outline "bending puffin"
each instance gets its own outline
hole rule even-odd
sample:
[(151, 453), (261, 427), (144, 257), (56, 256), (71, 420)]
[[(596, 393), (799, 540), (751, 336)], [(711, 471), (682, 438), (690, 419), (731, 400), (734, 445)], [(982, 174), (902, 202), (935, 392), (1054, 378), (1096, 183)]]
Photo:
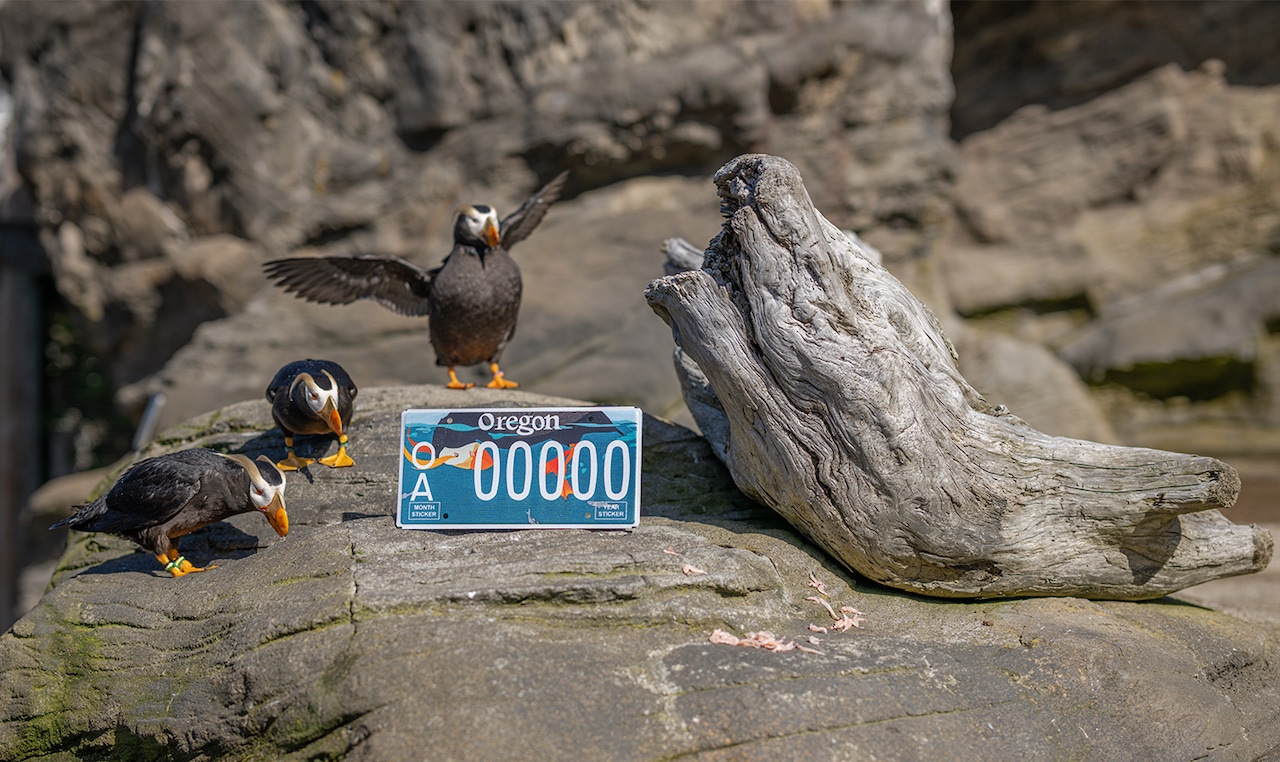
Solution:
[(178, 538), (206, 525), (240, 513), (260, 510), (280, 537), (288, 534), (288, 519), (284, 500), (285, 476), (265, 455), (254, 461), (243, 455), (223, 455), (207, 449), (190, 449), (141, 461), (129, 469), (104, 496), (79, 508), (75, 514), (52, 525), (50, 529), (66, 526), (82, 531), (111, 533), (133, 541), (151, 553), (174, 578), (217, 567), (195, 567), (178, 552)]
[(309, 465), (314, 459), (300, 458), (294, 453), (293, 437), (298, 434), (334, 434), (338, 436), (339, 449), (335, 455), (319, 459), (320, 463), (334, 468), (354, 466), (354, 462), (346, 452), (348, 437), (344, 430), (352, 415), (353, 402), (358, 390), (347, 372), (338, 364), (330, 361), (309, 359), (289, 363), (279, 370), (266, 390), (266, 399), (271, 402), (273, 419), (284, 435), (287, 457), (276, 464), (281, 470), (294, 471)]
[(522, 294), (522, 282), (519, 268), (507, 252), (533, 232), (562, 191), (568, 172), (558, 175), (500, 222), (492, 207), (477, 204), (460, 207), (453, 227), (454, 247), (441, 266), (427, 270), (398, 257), (365, 255), (341, 257), (298, 258), (268, 261), (263, 268), (275, 284), (303, 299), (324, 304), (348, 304), (361, 299), (371, 299), (400, 314), (410, 316), (429, 315), (430, 338), (439, 364), (449, 370), (448, 388), (465, 389), (475, 385), (458, 381), (454, 367), (488, 362), (491, 374), (490, 388), (515, 388), (518, 384), (505, 378), (499, 366), (500, 356), (514, 333)]

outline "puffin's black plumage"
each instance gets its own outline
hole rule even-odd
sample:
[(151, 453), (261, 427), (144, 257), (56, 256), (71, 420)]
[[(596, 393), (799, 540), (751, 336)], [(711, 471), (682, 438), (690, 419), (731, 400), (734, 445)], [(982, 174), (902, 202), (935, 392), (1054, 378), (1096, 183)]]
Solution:
[(345, 450), (348, 438), (344, 428), (350, 421), (357, 388), (347, 372), (338, 364), (332, 361), (307, 359), (289, 363), (279, 370), (266, 390), (266, 398), (271, 402), (273, 419), (284, 435), (288, 457), (276, 464), (283, 470), (296, 470), (310, 464), (312, 459), (298, 458), (294, 451), (293, 437), (298, 434), (337, 434), (340, 447), (335, 455), (319, 459), (320, 463), (335, 468), (355, 465)]
[(305, 300), (326, 304), (348, 304), (361, 299), (371, 299), (400, 314), (411, 316), (430, 315), (430, 338), (439, 364), (448, 368), (451, 388), (465, 388), (471, 385), (458, 382), (454, 367), (489, 362), (493, 377), (488, 386), (501, 389), (518, 385), (505, 379), (499, 367), (500, 356), (514, 333), (522, 294), (521, 272), (508, 253), (511, 248), (532, 233), (561, 194), (568, 172), (561, 173), (500, 222), (491, 207), (480, 205), (462, 206), (455, 221), (453, 249), (442, 265), (429, 271), (398, 257), (364, 255), (358, 256), (284, 259), (267, 262), (263, 268), (277, 285)]
[(157, 560), (175, 577), (206, 569), (193, 566), (177, 552), (178, 538), (206, 525), (240, 513), (260, 510), (278, 534), (284, 537), (288, 532), (288, 519), (284, 502), (285, 477), (265, 455), (253, 461), (242, 455), (222, 455), (208, 449), (190, 449), (141, 461), (130, 468), (105, 495), (79, 508), (75, 514), (52, 525), (51, 529), (65, 526), (83, 531), (112, 533), (132, 540), (156, 556)]

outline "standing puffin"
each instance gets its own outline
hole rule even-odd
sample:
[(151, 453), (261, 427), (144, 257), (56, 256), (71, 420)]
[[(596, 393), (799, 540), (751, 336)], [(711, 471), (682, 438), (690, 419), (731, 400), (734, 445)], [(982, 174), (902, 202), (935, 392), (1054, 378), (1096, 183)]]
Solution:
[(130, 468), (105, 495), (88, 504), (80, 506), (75, 514), (52, 525), (50, 529), (66, 526), (83, 531), (111, 533), (131, 540), (153, 554), (174, 578), (217, 567), (195, 567), (178, 552), (178, 538), (204, 526), (240, 513), (259, 510), (280, 537), (288, 534), (288, 519), (284, 501), (285, 477), (265, 455), (254, 461), (243, 455), (223, 455), (207, 449), (190, 449), (141, 461)]
[(279, 370), (266, 390), (266, 399), (271, 402), (273, 419), (284, 435), (288, 458), (277, 463), (281, 470), (292, 471), (309, 465), (314, 459), (300, 458), (294, 452), (293, 437), (297, 434), (326, 434), (331, 432), (338, 436), (339, 449), (335, 455), (319, 459), (320, 463), (334, 468), (353, 466), (354, 462), (345, 451), (349, 439), (343, 428), (350, 420), (357, 389), (347, 372), (338, 364), (330, 361), (309, 359), (289, 363)]
[(556, 177), (500, 222), (492, 207), (476, 204), (461, 207), (454, 223), (454, 247), (441, 266), (427, 270), (398, 257), (366, 255), (272, 260), (263, 265), (267, 274), (279, 287), (306, 300), (324, 304), (348, 304), (367, 297), (400, 314), (410, 316), (429, 315), (430, 338), (439, 364), (449, 370), (448, 388), (465, 389), (475, 385), (458, 381), (454, 367), (488, 362), (492, 378), (489, 388), (515, 388), (518, 384), (505, 378), (499, 367), (500, 356), (514, 333), (522, 294), (522, 282), (519, 268), (507, 252), (539, 226), (550, 205), (560, 197), (568, 171)]

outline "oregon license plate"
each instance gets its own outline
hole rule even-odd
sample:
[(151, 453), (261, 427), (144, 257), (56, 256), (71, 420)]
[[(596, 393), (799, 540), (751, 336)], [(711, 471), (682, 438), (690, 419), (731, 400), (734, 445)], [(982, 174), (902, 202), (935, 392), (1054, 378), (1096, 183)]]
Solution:
[(618, 528), (638, 525), (640, 494), (641, 410), (628, 407), (589, 408), (422, 409), (403, 411), (397, 525), (402, 528)]

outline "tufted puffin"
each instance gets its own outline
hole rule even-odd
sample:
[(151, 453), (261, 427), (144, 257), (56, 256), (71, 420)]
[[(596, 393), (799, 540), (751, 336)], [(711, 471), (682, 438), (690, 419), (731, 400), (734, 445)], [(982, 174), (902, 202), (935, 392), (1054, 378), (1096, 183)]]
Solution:
[(288, 534), (288, 520), (284, 500), (285, 476), (265, 455), (254, 461), (243, 455), (223, 455), (210, 450), (196, 448), (144, 460), (130, 468), (105, 495), (90, 503), (79, 507), (75, 514), (52, 525), (50, 529), (65, 526), (87, 532), (106, 532), (130, 539), (154, 555), (173, 577), (217, 567), (195, 567), (178, 552), (178, 538), (204, 526), (240, 513), (256, 510), (262, 512), (274, 530), (282, 537)]
[(266, 390), (266, 398), (271, 402), (273, 419), (284, 435), (288, 458), (277, 463), (281, 470), (292, 471), (309, 465), (314, 459), (300, 458), (294, 453), (293, 438), (296, 434), (326, 434), (331, 432), (338, 436), (339, 449), (335, 455), (319, 459), (320, 463), (334, 468), (351, 466), (355, 464), (346, 451), (348, 439), (343, 426), (349, 423), (357, 390), (347, 371), (332, 361), (307, 359), (289, 363), (279, 370)]
[(533, 232), (562, 191), (568, 172), (560, 174), (500, 222), (492, 207), (477, 204), (460, 207), (455, 220), (453, 249), (440, 266), (429, 271), (398, 257), (370, 255), (284, 259), (265, 262), (264, 269), (275, 284), (305, 300), (326, 304), (348, 304), (361, 299), (371, 299), (400, 314), (410, 316), (428, 315), (430, 338), (439, 364), (449, 370), (448, 388), (465, 389), (475, 385), (458, 381), (454, 367), (487, 362), (493, 379), (486, 385), (492, 388), (515, 388), (518, 384), (505, 378), (499, 366), (500, 356), (514, 333), (522, 294), (522, 282), (519, 268), (507, 252)]

